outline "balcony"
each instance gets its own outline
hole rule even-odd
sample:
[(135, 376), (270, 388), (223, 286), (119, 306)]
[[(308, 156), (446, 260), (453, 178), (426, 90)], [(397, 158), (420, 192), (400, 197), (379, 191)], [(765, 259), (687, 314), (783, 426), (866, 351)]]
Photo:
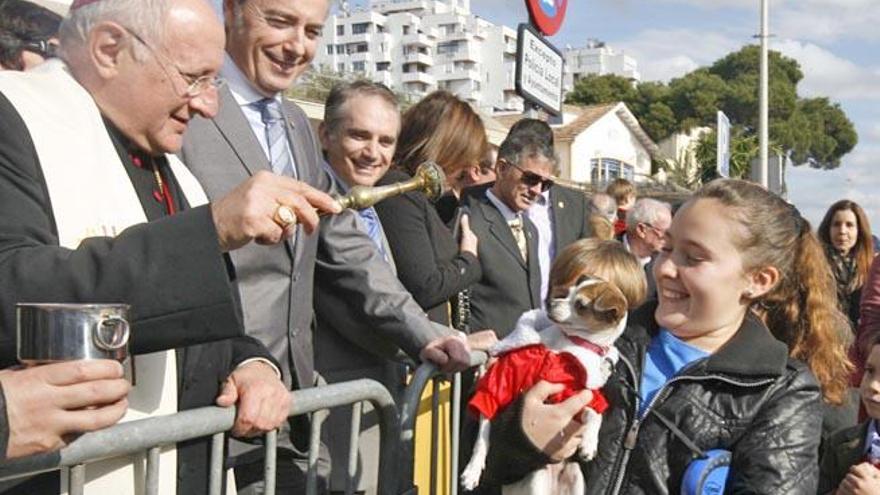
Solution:
[(393, 76), (391, 72), (387, 70), (373, 72), (371, 79), (375, 82), (381, 83), (389, 87), (394, 87), (394, 80)]
[(368, 43), (372, 41), (374, 35), (369, 32), (358, 34), (345, 33), (347, 34), (337, 37), (337, 42), (346, 44), (353, 43)]
[(458, 49), (452, 52), (452, 59), (458, 61), (466, 61), (480, 63), (481, 61), (481, 53), (476, 44), (472, 43), (461, 43)]
[(412, 52), (404, 55), (404, 63), (414, 63), (421, 64), (427, 66), (434, 66), (434, 57), (430, 55), (416, 52)]
[(368, 51), (364, 52), (356, 52), (349, 54), (349, 60), (353, 62), (358, 61), (371, 62), (373, 59), (372, 53)]
[(425, 72), (410, 72), (406, 73), (401, 73), (401, 81), (404, 83), (420, 83), (428, 85), (435, 85), (436, 81), (434, 77), (430, 74)]
[(434, 41), (428, 36), (422, 33), (416, 33), (414, 34), (409, 34), (402, 36), (401, 41), (402, 46), (415, 46), (434, 47)]
[(443, 81), (464, 80), (481, 81), (481, 75), (479, 71), (475, 69), (465, 69), (457, 69), (441, 71), (437, 71), (437, 80)]

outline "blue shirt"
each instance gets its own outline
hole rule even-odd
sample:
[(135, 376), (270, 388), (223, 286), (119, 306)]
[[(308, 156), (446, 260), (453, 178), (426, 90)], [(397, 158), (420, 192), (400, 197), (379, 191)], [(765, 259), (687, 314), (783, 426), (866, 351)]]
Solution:
[[(359, 229), (370, 237), (385, 261), (391, 263), (391, 261), (385, 248), (384, 241), (385, 235), (378, 215), (374, 207), (371, 206), (356, 212), (360, 220), (357, 224)], [(341, 192), (347, 194), (350, 190), (350, 186), (341, 178), (327, 161), (323, 161), (322, 165)]]
[(661, 328), (659, 334), (652, 338), (648, 347), (641, 382), (640, 392), (641, 400), (638, 416), (642, 417), (648, 405), (662, 387), (682, 369), (691, 363), (708, 356), (708, 352), (690, 345), (679, 339), (667, 330)]

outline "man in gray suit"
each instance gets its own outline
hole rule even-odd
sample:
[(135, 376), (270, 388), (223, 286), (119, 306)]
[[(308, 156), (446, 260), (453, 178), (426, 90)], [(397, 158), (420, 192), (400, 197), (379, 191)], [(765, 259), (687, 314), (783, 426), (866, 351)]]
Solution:
[[(394, 94), (385, 85), (364, 81), (337, 85), (330, 93), (325, 104), (324, 120), (319, 129), (319, 136), (326, 160), (326, 165), (337, 187), (344, 192), (355, 185), (371, 187), (387, 172), (393, 158), (400, 126), (400, 114)], [(329, 322), (333, 314), (341, 311), (351, 320), (357, 319), (363, 309), (346, 307), (335, 294), (335, 284), (330, 277), (322, 276), (322, 261), (318, 260), (315, 290), (316, 329), (315, 336), (315, 365), (328, 384), (360, 378), (373, 378), (386, 386), (396, 401), (402, 396), (406, 375), (406, 366), (401, 361), (393, 342), (385, 339), (367, 339), (352, 325), (335, 326)], [(333, 460), (330, 484), (331, 492), (342, 491), (346, 488), (351, 410), (346, 408), (331, 411), (322, 434)], [(377, 418), (367, 404), (361, 421), (360, 454), (360, 467), (356, 476), (356, 487), (367, 493), (375, 493), (378, 456), (372, 455), (377, 449), (379, 440)], [(371, 207), (358, 212), (358, 228), (370, 237), (376, 248), (391, 270), (396, 273), (393, 257), (376, 210)]]
[(536, 229), (524, 212), (552, 185), (553, 153), (535, 133), (510, 134), (500, 146), (496, 167), (498, 180), (483, 194), (466, 195), (465, 203), (470, 211), (470, 226), (479, 239), (479, 252), (483, 273), (482, 279), (471, 288), (471, 324), (476, 328), (494, 328), (500, 339), (510, 333), (522, 312), (539, 307), (541, 303), (540, 287), (541, 281)]
[[(313, 282), (316, 256), (322, 260), (322, 274), (334, 283), (334, 295), (344, 302), (327, 319), (336, 328), (350, 327), (364, 341), (374, 340), (376, 331), (412, 358), (431, 360), (452, 371), (467, 366), (469, 348), (464, 340), (447, 329), (431, 324), (403, 287), (365, 234), (357, 228), (355, 215), (349, 212), (322, 219), (319, 232), (311, 236), (298, 227), (290, 240), (281, 245), (236, 251), (232, 258), (242, 300), (246, 332), (262, 341), (282, 365), (285, 384), (295, 389), (313, 386), (315, 381), (311, 327), (313, 318)], [(194, 119), (182, 149), (186, 162), (210, 196), (222, 195), (250, 176), (270, 170), (281, 175), (289, 175), (322, 191), (335, 191), (329, 176), (322, 167), (316, 138), (302, 109), (280, 96), (308, 67), (314, 55), (328, 9), (328, 0), (225, 0), (223, 4), (227, 38), (227, 57), (222, 73), (229, 85), (220, 94), (220, 110), (213, 120)], [(285, 493), (299, 490), (303, 479), (295, 468), (302, 469), (307, 436), (302, 422), (293, 423), (290, 435), (281, 435), (279, 486)], [(262, 477), (261, 449), (253, 449), (235, 458), (237, 482), (258, 492), (257, 480)], [(352, 319), (352, 304), (358, 304), (359, 319)]]

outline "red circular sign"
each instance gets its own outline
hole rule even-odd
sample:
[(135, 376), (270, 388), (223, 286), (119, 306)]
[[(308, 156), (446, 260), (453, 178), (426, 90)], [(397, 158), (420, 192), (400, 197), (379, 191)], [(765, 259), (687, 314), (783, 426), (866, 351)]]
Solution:
[(526, 0), (527, 7), (530, 14), (531, 21), (544, 35), (551, 36), (557, 33), (561, 25), (564, 18), (568, 0)]

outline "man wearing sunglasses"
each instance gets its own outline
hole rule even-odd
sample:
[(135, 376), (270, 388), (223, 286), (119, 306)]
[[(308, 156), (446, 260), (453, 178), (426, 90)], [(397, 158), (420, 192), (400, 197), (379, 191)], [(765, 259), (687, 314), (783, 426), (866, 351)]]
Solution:
[(536, 133), (511, 133), (499, 147), (496, 167), (497, 177), (495, 183), (482, 194), (465, 194), (464, 204), (469, 208), (471, 228), (479, 239), (479, 254), (483, 271), (483, 278), (471, 288), (471, 325), (475, 328), (494, 328), (501, 339), (509, 333), (522, 313), (540, 306), (541, 277), (538, 250), (538, 232), (525, 213), (541, 194), (553, 185), (551, 174), (555, 163), (553, 152)]

